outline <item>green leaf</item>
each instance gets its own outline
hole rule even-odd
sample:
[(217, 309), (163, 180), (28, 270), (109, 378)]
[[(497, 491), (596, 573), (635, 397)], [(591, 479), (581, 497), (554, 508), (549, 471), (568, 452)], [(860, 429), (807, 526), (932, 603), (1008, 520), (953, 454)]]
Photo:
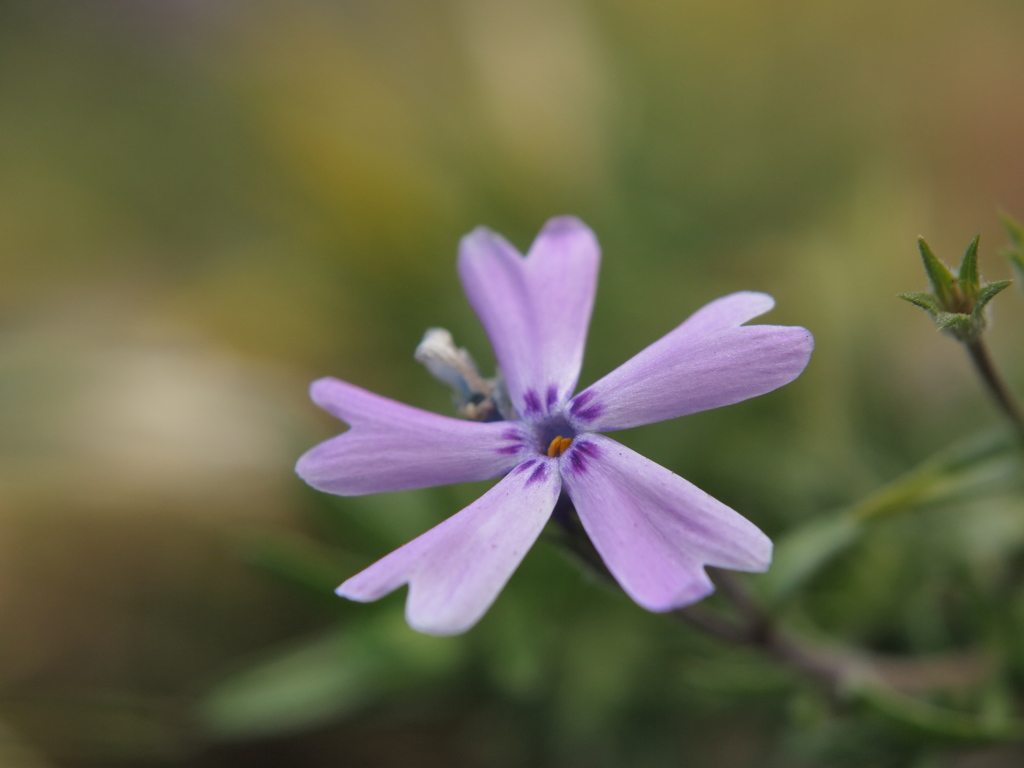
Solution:
[(863, 534), (862, 521), (844, 510), (817, 517), (780, 539), (775, 546), (772, 565), (766, 575), (759, 580), (759, 587), (764, 589), (772, 602), (779, 603), (786, 600), (826, 564), (860, 540)]
[(961, 261), (958, 279), (959, 286), (965, 297), (972, 299), (977, 293), (980, 286), (977, 258), (978, 247), (981, 235), (976, 235), (966, 249)]
[(926, 272), (933, 288), (933, 292), (942, 306), (948, 309), (956, 305), (956, 297), (955, 278), (949, 268), (935, 256), (923, 237), (918, 237), (918, 244)]
[(836, 557), (858, 543), (873, 522), (919, 509), (926, 505), (946, 503), (967, 497), (977, 497), (992, 493), (1008, 482), (1014, 482), (1020, 477), (1024, 456), (1014, 435), (1001, 429), (983, 433), (969, 440), (944, 449), (862, 499), (840, 510), (818, 516), (782, 537), (776, 544), (772, 567), (759, 582), (769, 603), (780, 604), (796, 593), (799, 588)]
[(986, 284), (980, 290), (977, 296), (973, 312), (974, 316), (979, 316), (988, 302), (996, 295), (1010, 285), (1012, 281), (1006, 280)]
[(934, 317), (942, 310), (936, 298), (933, 294), (925, 292), (913, 292), (911, 293), (904, 293), (898, 294), (898, 298), (902, 299), (926, 310)]
[(359, 705), (372, 694), (372, 674), (367, 666), (347, 652), (343, 632), (333, 632), (294, 647), (231, 678), (213, 689), (201, 703), (199, 715), (208, 732), (215, 737), (232, 739), (256, 735), (264, 736), (298, 731), (336, 718)]
[(299, 732), (338, 719), (410, 685), (449, 676), (462, 657), (465, 645), (461, 638), (435, 638), (409, 630), (400, 611), (378, 612), (372, 619), (308, 639), (276, 653), (239, 672), (213, 687), (200, 702), (198, 715), (210, 737), (226, 740)]
[(930, 742), (936, 740), (973, 743), (992, 743), (1024, 740), (1024, 725), (1018, 721), (988, 718), (937, 706), (875, 685), (867, 684), (851, 690), (852, 698), (866, 708), (894, 723), (913, 735), (924, 738)]
[(1018, 478), (1023, 458), (1016, 435), (997, 428), (941, 450), (910, 470), (846, 509), (847, 514), (864, 521), (880, 519), (916, 509), (926, 504), (943, 503), (970, 495), (978, 495), (991, 490), (1005, 479)]

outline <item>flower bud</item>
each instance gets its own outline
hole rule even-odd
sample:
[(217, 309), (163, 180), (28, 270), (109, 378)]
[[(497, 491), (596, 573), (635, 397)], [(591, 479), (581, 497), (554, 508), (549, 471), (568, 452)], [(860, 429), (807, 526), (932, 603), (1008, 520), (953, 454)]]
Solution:
[(953, 274), (952, 270), (935, 256), (923, 237), (919, 237), (918, 244), (926, 272), (932, 287), (932, 292), (899, 293), (899, 297), (924, 309), (931, 315), (938, 329), (949, 333), (961, 341), (969, 343), (978, 339), (984, 330), (986, 324), (984, 309), (991, 299), (1009, 285), (1010, 280), (981, 284), (977, 261), (979, 236), (975, 236), (965, 251), (957, 275)]

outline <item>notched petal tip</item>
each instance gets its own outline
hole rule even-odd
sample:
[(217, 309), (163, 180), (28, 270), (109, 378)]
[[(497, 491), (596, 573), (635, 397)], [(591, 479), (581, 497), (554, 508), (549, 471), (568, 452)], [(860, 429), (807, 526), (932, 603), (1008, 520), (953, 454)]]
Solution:
[(436, 626), (430, 623), (421, 623), (406, 610), (405, 617), (407, 623), (410, 628), (419, 633), (437, 637), (450, 637), (465, 633), (477, 623), (481, 617), (476, 618), (470, 622), (463, 622), (450, 626)]
[(388, 591), (362, 592), (348, 585), (358, 577), (358, 575), (340, 585), (335, 591), (336, 596), (356, 602), (365, 603), (376, 601), (397, 590), (406, 587), (404, 617), (410, 628), (423, 634), (440, 637), (447, 637), (465, 633), (477, 623), (486, 611), (481, 611), (479, 615), (455, 618), (441, 615), (435, 612), (424, 612), (418, 609), (417, 602), (411, 593), (413, 588), (410, 579), (406, 579)]
[(549, 219), (541, 229), (531, 245), (526, 257), (534, 255), (544, 259), (556, 254), (561, 258), (569, 257), (584, 260), (578, 263), (592, 263), (595, 270), (600, 257), (600, 246), (594, 231), (578, 218), (569, 214)]
[(738, 292), (748, 303), (750, 315), (750, 321), (775, 309), (776, 303), (774, 297), (766, 293), (750, 291)]
[(764, 292), (745, 290), (735, 292), (727, 295), (718, 300), (722, 301), (729, 300), (746, 302), (752, 311), (757, 310), (758, 314), (751, 316), (754, 317), (766, 313), (774, 308), (776, 304), (775, 300), (773, 296)]
[(814, 336), (804, 327), (761, 324), (741, 325), (747, 318), (741, 307), (708, 305), (672, 332), (654, 343), (581, 393), (571, 402), (570, 413), (580, 428), (600, 432), (629, 428), (733, 404), (774, 390), (795, 380), (807, 366), (814, 347)]
[(540, 235), (555, 236), (559, 236), (567, 234), (585, 233), (593, 237), (593, 232), (584, 222), (574, 215), (562, 215), (548, 219), (540, 230)]
[(434, 605), (421, 603), (414, 581), (409, 581), (404, 614), (406, 622), (411, 629), (424, 634), (440, 637), (448, 637), (465, 633), (478, 623), (497, 599), (498, 594), (484, 604), (471, 611), (460, 608), (447, 607), (439, 609)]
[(336, 379), (323, 379), (314, 383), (312, 390), (317, 404), (351, 427), (310, 449), (297, 462), (296, 471), (307, 483), (320, 490), (344, 496), (420, 488), (493, 478), (505, 474), (516, 465), (523, 437), (508, 423), (467, 421), (439, 415), (401, 403)]
[(601, 249), (592, 231), (573, 216), (552, 218), (534, 239), (525, 257), (504, 239), (488, 230), (476, 229), (462, 240), (457, 267), (467, 298), (485, 328), (505, 379), (513, 409), (521, 416), (535, 416), (560, 407), (576, 387), (596, 288)]
[(710, 302), (697, 310), (681, 324), (675, 332), (687, 336), (695, 337), (742, 325), (772, 310), (776, 304), (774, 298), (768, 294), (755, 291), (739, 291), (721, 297)]
[[(667, 612), (687, 607), (701, 601), (715, 592), (716, 588), (706, 570), (708, 566), (717, 567), (712, 564), (704, 563), (700, 569), (700, 577), (695, 579), (672, 597), (664, 602), (647, 600), (630, 595), (633, 600), (647, 610), (658, 613)], [(773, 542), (765, 534), (759, 543), (764, 551), (747, 551), (751, 561), (744, 568), (730, 567), (728, 570), (750, 573), (764, 573), (768, 571), (772, 560)], [(759, 549), (755, 545), (754, 550)]]
[(311, 464), (310, 454), (316, 449), (313, 448), (302, 454), (296, 462), (294, 466), (294, 471), (298, 477), (311, 486), (315, 485), (310, 481), (311, 471)]
[(461, 238), (458, 251), (458, 262), (460, 266), (467, 259), (479, 258), (488, 253), (499, 252), (509, 255), (513, 255), (521, 258), (521, 254), (511, 243), (498, 233), (485, 226), (478, 226)]
[(340, 380), (331, 376), (325, 376), (311, 382), (309, 386), (309, 394), (312, 401), (318, 405), (326, 398)]
[(755, 572), (766, 570), (771, 560), (772, 542), (755, 524), (677, 475), (604, 436), (592, 435), (574, 442), (571, 455), (577, 455), (576, 442), (600, 450), (586, 473), (562, 472), (564, 485), (594, 546), (621, 587), (637, 603), (650, 611), (665, 612), (688, 605), (710, 594), (715, 588), (705, 569), (709, 567)]
[(334, 377), (326, 376), (313, 381), (309, 387), (309, 395), (312, 402), (318, 407), (334, 416), (345, 423), (350, 424), (349, 420), (344, 417), (342, 413), (349, 398), (350, 385)]
[(349, 585), (352, 579), (348, 579), (334, 590), (335, 594), (340, 597), (356, 602), (363, 602), (361, 603), (371, 602), (378, 598), (362, 595), (356, 590), (351, 589)]
[(365, 603), (373, 602), (406, 587), (404, 616), (409, 627), (420, 633), (441, 637), (452, 636), (464, 633), (474, 626), (482, 617), (489, 605), (477, 614), (469, 615), (449, 616), (435, 610), (423, 611), (412, 592), (413, 588), (411, 578), (407, 578), (396, 584), (392, 589), (371, 591), (361, 590), (351, 584), (359, 578), (358, 574), (337, 587), (334, 593), (339, 597), (356, 602)]
[(367, 492), (347, 482), (343, 469), (339, 469), (338, 463), (331, 454), (332, 441), (328, 440), (315, 446), (304, 453), (297, 461), (294, 468), (296, 475), (305, 483), (316, 490), (342, 496), (354, 496), (363, 495)]
[(507, 476), (474, 503), (345, 581), (335, 591), (338, 596), (361, 602), (375, 601), (407, 584), (406, 620), (413, 629), (432, 635), (450, 635), (464, 632), (478, 622), (495, 600), (545, 525), (558, 498), (560, 484), (557, 474), (546, 469), (549, 460), (522, 463), (529, 468), (544, 469), (545, 477), (531, 483), (518, 469)]
[(705, 570), (701, 568), (697, 577), (696, 573), (694, 580), (680, 591), (667, 600), (661, 601), (653, 601), (640, 596), (630, 594), (631, 599), (646, 610), (656, 613), (664, 613), (684, 608), (694, 604), (704, 599), (714, 593), (715, 586), (708, 576)]

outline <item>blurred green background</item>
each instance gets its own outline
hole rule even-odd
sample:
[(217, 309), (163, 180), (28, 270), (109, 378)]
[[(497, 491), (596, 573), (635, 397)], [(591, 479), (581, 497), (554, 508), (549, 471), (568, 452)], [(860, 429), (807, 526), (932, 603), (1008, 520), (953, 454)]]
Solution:
[[(864, 496), (945, 445), (999, 422), (960, 350), (894, 294), (925, 287), (913, 240), (920, 233), (951, 263), (980, 229), (985, 277), (1009, 278), (996, 210), (1024, 215), (1024, 5), (1016, 0), (864, 0), (860, 2), (665, 0), (181, 0), (3, 0), (0, 4), (0, 766), (18, 768), (118, 766), (922, 766), (1020, 766), (1019, 746), (950, 746), (826, 704), (808, 685), (750, 653), (726, 648), (593, 582), (550, 541), (537, 544), (484, 621), (462, 638), (423, 638), (402, 623), (403, 593), (371, 605), (346, 604), (330, 591), (345, 578), (475, 498), (477, 485), (345, 500), (308, 490), (291, 472), (298, 454), (341, 428), (307, 401), (308, 381), (329, 374), (424, 408), (449, 413), (450, 397), (411, 358), (427, 326), (447, 326), (490, 372), (494, 359), (454, 275), (458, 237), (484, 223), (524, 250), (547, 217), (573, 212), (595, 229), (605, 255), (582, 381), (589, 384), (717, 296), (743, 288), (771, 292), (779, 303), (766, 322), (808, 326), (818, 345), (807, 372), (793, 384), (761, 399), (616, 436), (726, 502), (776, 537)], [(813, 638), (896, 656), (988, 648), (1004, 672), (959, 702), (1013, 710), (1022, 667), (1024, 502), (1005, 472), (996, 491), (928, 506), (875, 527), (784, 608), (786, 619)], [(995, 301), (991, 348), (1018, 392), (1024, 391), (1024, 302), (1016, 286)]]

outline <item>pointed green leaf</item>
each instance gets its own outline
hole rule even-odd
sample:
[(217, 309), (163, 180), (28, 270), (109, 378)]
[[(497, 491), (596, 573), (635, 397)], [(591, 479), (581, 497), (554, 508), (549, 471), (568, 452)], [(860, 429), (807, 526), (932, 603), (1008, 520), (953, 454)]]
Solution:
[(1012, 281), (1007, 280), (985, 284), (980, 290), (977, 296), (973, 312), (976, 316), (980, 315), (986, 304), (996, 295), (1010, 285)]
[(826, 564), (860, 540), (864, 532), (861, 520), (842, 509), (840, 512), (817, 517), (787, 534), (777, 542), (774, 550), (772, 566), (759, 585), (773, 603), (784, 601)]
[(373, 659), (355, 657), (346, 651), (344, 632), (336, 631), (298, 644), (277, 656), (272, 657), (220, 683), (201, 702), (199, 716), (210, 736), (225, 738), (274, 735), (304, 730), (339, 717), (373, 697), (374, 683), (366, 665)]
[(911, 293), (904, 293), (898, 294), (898, 298), (902, 299), (926, 310), (934, 317), (941, 311), (938, 301), (933, 294), (925, 292), (913, 292)]
[(918, 244), (927, 275), (932, 285), (934, 293), (942, 306), (948, 309), (955, 305), (956, 293), (954, 276), (948, 267), (935, 256), (923, 237), (918, 237)]
[(980, 238), (980, 234), (974, 237), (966, 249), (960, 265), (958, 278), (959, 286), (964, 295), (970, 299), (976, 295), (980, 285), (977, 260), (977, 252)]
[(782, 604), (826, 565), (858, 542), (873, 522), (916, 510), (926, 505), (935, 505), (977, 497), (1004, 487), (1006, 482), (1017, 482), (1024, 465), (1016, 436), (999, 428), (981, 434), (936, 453), (917, 466), (844, 509), (818, 516), (783, 536), (776, 544), (772, 567), (760, 581), (765, 600), (774, 605)]
[(1006, 488), (1006, 483), (1015, 483), (1024, 467), (1016, 436), (1001, 429), (995, 429), (949, 447), (930, 457), (917, 466), (848, 508), (846, 513), (861, 521), (881, 520), (928, 505), (982, 497)]
[(405, 688), (449, 676), (464, 657), (465, 643), (457, 638), (435, 638), (408, 630), (400, 611), (391, 610), (361, 622), (298, 641), (215, 684), (199, 702), (197, 715), (209, 737), (226, 740), (296, 733), (334, 721)]

